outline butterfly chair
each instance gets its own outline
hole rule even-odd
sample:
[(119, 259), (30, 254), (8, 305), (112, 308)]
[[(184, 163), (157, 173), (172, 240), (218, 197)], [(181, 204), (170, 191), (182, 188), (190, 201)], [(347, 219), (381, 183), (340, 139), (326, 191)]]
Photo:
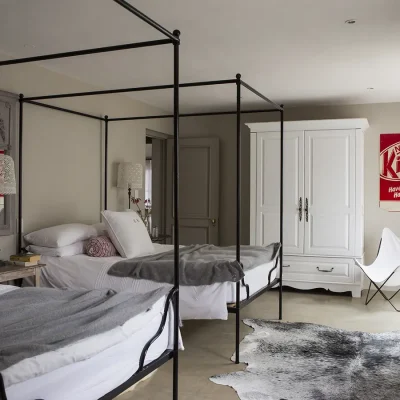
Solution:
[[(400, 310), (395, 307), (391, 301), (400, 291), (400, 289), (396, 291), (389, 299), (381, 290), (384, 286), (389, 287), (395, 287), (400, 286), (400, 271), (397, 272), (400, 266), (400, 240), (389, 228), (384, 228), (381, 239), (376, 259), (371, 265), (367, 266), (360, 264), (356, 259), (355, 262), (363, 271), (370, 280), (370, 283), (365, 304), (367, 305), (374, 298), (378, 292), (388, 301), (397, 312), (400, 312)], [(377, 291), (370, 299), (369, 297), (370, 291), (372, 283), (376, 287)]]

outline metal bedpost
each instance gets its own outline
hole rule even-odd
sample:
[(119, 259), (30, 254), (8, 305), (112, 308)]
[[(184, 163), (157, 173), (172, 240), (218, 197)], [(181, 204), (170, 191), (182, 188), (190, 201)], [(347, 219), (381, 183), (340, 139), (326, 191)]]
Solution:
[[(236, 191), (237, 200), (236, 203), (236, 259), (239, 265), (241, 261), (240, 254), (241, 230), (241, 74), (236, 74), (237, 96), (236, 124), (237, 134), (237, 139), (236, 146), (237, 159), (236, 184), (237, 182)], [(239, 351), (240, 335), (240, 281), (236, 283), (236, 326), (235, 349), (235, 363), (239, 365), (240, 359)]]
[(174, 347), (173, 370), (173, 400), (178, 400), (179, 388), (178, 384), (179, 364), (179, 324), (180, 320), (179, 309), (179, 50), (180, 40), (179, 42), (180, 31), (174, 30), (173, 35), (178, 39), (174, 43), (174, 87), (173, 91), (174, 97), (174, 115), (173, 119), (174, 123), (174, 183), (173, 191), (174, 225), (174, 287), (176, 291), (174, 298)]
[(284, 141), (284, 114), (283, 105), (281, 105), (282, 109), (280, 112), (280, 241), (281, 245), (280, 250), (280, 266), (279, 289), (279, 320), (282, 320), (283, 308), (282, 302), (283, 292), (283, 281), (282, 283), (283, 275), (283, 180), (283, 173)]
[(108, 126), (109, 122), (108, 119), (108, 115), (104, 115), (105, 126), (105, 130), (104, 151), (104, 210), (107, 210), (108, 204), (107, 205), (108, 195), (108, 190), (107, 192), (108, 184)]
[(17, 255), (22, 249), (22, 189), (22, 161), (23, 153), (22, 155), (23, 145), (23, 113), (24, 95), (20, 93), (19, 98), (19, 129), (18, 152), (18, 226), (17, 231), (18, 229), (17, 238)]

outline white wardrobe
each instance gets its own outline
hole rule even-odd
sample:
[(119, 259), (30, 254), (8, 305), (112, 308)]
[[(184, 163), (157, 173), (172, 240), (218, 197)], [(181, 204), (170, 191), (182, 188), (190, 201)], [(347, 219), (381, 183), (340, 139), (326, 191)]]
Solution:
[[(369, 127), (367, 119), (345, 119), (284, 122), (284, 166), (283, 170), (284, 186), (283, 216), (284, 222), (283, 270), (284, 285), (302, 289), (324, 288), (337, 292), (351, 291), (354, 297), (359, 297), (361, 293), (363, 275), (355, 265), (354, 258), (362, 260), (364, 251), (363, 246), (364, 228), (363, 173), (364, 151), (364, 131)], [(250, 200), (251, 204), (250, 239), (251, 244), (266, 245), (279, 239), (280, 138), (280, 123), (247, 123), (251, 131), (251, 186)]]

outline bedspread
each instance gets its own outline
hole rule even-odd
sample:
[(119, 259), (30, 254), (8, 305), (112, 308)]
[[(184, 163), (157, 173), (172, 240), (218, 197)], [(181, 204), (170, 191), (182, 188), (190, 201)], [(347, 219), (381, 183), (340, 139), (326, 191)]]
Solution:
[[(271, 262), (277, 257), (280, 247), (280, 243), (273, 243), (268, 246), (241, 246), (241, 266), (236, 260), (236, 246), (222, 247), (207, 244), (186, 246), (179, 249), (179, 261), (180, 285), (187, 286), (200, 286), (226, 282), (237, 282), (244, 277), (244, 273), (260, 265)], [(130, 259), (125, 259), (116, 263), (109, 269), (108, 274), (114, 276), (150, 280), (155, 282), (172, 284), (174, 280), (174, 250), (167, 252)]]

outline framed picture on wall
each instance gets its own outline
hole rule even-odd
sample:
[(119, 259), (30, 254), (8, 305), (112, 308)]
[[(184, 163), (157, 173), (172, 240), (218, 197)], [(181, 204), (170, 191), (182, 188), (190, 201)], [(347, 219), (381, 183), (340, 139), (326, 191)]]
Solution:
[(380, 135), (380, 208), (390, 211), (396, 212), (400, 211), (400, 133), (393, 133), (389, 134), (385, 133)]

